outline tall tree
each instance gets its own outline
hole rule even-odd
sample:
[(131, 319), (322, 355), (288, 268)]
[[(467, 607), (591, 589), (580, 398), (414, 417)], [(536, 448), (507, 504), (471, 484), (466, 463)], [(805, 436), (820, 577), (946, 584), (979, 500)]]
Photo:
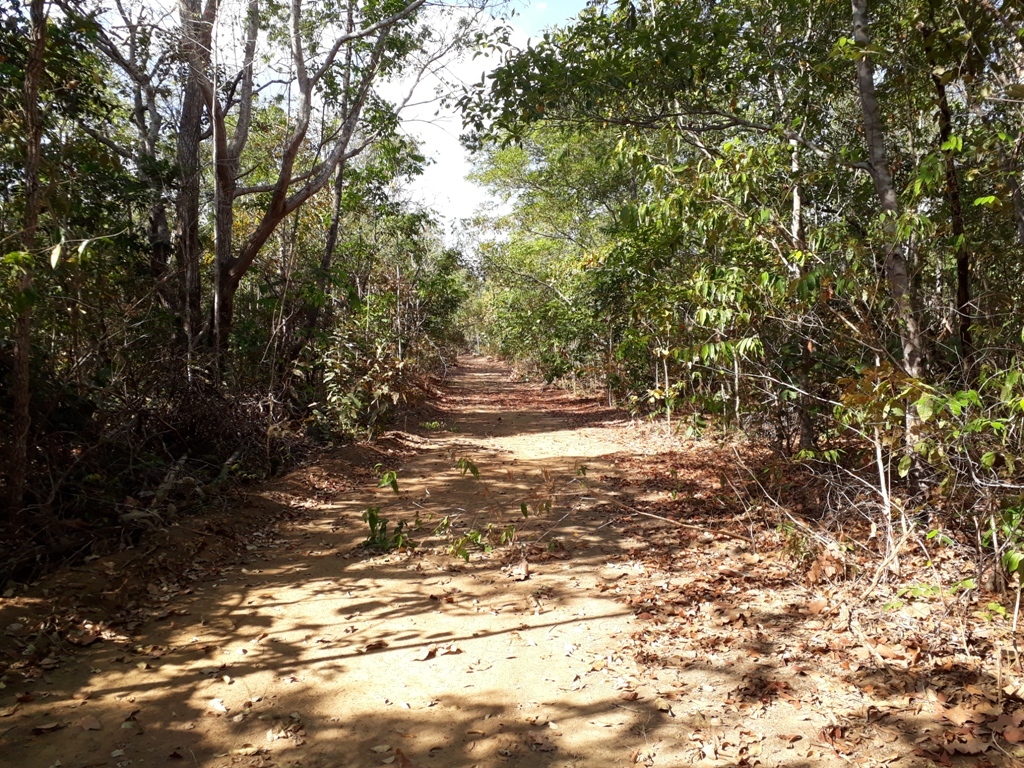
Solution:
[(46, 20), (43, 0), (31, 0), (29, 8), (29, 38), (24, 83), (25, 132), (26, 136), (24, 213), (21, 237), (22, 254), (21, 276), (18, 288), (18, 307), (15, 326), (12, 373), (13, 415), (13, 436), (9, 475), (9, 503), (12, 510), (19, 508), (24, 494), (29, 462), (28, 448), (31, 425), (31, 389), (32, 301), (36, 239), (41, 203), (41, 155), (43, 128), (40, 110), (40, 88), (44, 73), (46, 44)]

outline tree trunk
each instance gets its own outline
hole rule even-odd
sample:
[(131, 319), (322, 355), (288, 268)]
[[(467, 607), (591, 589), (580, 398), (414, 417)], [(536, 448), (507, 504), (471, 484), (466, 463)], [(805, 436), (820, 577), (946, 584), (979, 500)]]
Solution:
[(1001, 151), (1000, 156), (1002, 168), (1005, 174), (1010, 191), (1014, 209), (1018, 245), (1024, 245), (1024, 192), (1019, 182), (1020, 173), (1017, 161), (1021, 151), (1021, 145), (1024, 141), (1024, 136), (1017, 140), (1014, 156), (1011, 158)]
[(193, 349), (202, 327), (201, 292), (200, 191), (201, 174), (200, 155), (204, 101), (202, 79), (209, 64), (211, 34), (216, 4), (209, 2), (205, 13), (201, 11), (201, 0), (179, 0), (179, 9), (182, 31), (182, 41), (188, 73), (182, 95), (182, 103), (177, 136), (176, 154), (179, 176), (179, 192), (177, 201), (176, 256), (180, 279), (180, 300), (182, 329), (189, 349)]
[[(960, 362), (965, 384), (969, 387), (973, 386), (976, 378), (974, 367), (974, 352), (971, 328), (973, 321), (973, 312), (971, 290), (971, 254), (967, 246), (959, 178), (956, 164), (954, 147), (943, 148), (945, 172), (945, 192), (949, 206), (956, 264), (956, 310), (958, 317), (958, 333), (960, 345)], [(944, 147), (952, 135), (952, 115), (945, 85), (940, 75), (936, 74), (938, 64), (935, 58), (933, 37), (936, 31), (922, 26), (921, 31), (937, 99), (940, 148)]]
[[(230, 281), (230, 269), (233, 259), (234, 197), (239, 165), (237, 157), (231, 156), (223, 133), (224, 123), (222, 116), (212, 121), (214, 126), (213, 153), (215, 186), (214, 194), (215, 269), (214, 305), (212, 315), (212, 344), (219, 360), (225, 351), (232, 318), (232, 298), (238, 283)], [(212, 112), (220, 106), (214, 102)]]
[[(263, 246), (283, 220), (329, 183), (339, 165), (345, 163), (365, 147), (348, 151), (378, 68), (391, 30), (384, 29), (375, 42), (340, 134), (318, 173), (294, 193), (289, 194), (294, 166), (308, 129), (313, 95), (312, 84), (306, 74), (301, 47), (297, 45), (294, 62), (301, 75), (298, 79), (302, 102), (295, 128), (282, 155), (278, 177), (271, 193), (271, 199), (256, 228), (234, 256), (218, 264), (219, 275), (217, 281), (217, 318), (224, 341), (229, 337), (232, 322), (234, 293)], [(298, 28), (298, 19), (294, 16), (293, 22)], [(293, 36), (298, 40), (298, 31)]]
[(318, 280), (320, 290), (324, 298), (323, 302), (314, 305), (309, 313), (306, 328), (307, 336), (313, 333), (319, 324), (321, 313), (325, 323), (330, 321), (330, 309), (327, 305), (330, 275), (333, 265), (333, 259), (337, 244), (342, 208), (342, 204), (344, 189), (344, 174), (346, 166), (346, 162), (341, 162), (338, 168), (333, 190), (332, 209), (332, 216), (320, 265), (320, 272)]
[[(339, 162), (333, 186), (331, 223), (328, 230), (318, 278), (319, 300), (309, 306), (304, 314), (304, 326), (298, 334), (290, 358), (293, 362), (296, 358), (322, 322), (325, 327), (330, 323), (332, 313), (330, 303), (330, 278), (340, 225), (345, 180), (346, 160)], [(351, 84), (353, 44), (346, 45), (341, 113), (346, 124), (350, 119), (349, 101)], [(349, 2), (347, 12), (346, 34), (351, 34), (355, 30), (354, 9), (354, 2)]]
[(39, 218), (41, 191), (40, 176), (41, 166), (42, 125), (39, 107), (39, 90), (44, 71), (46, 22), (43, 0), (31, 0), (29, 45), (24, 85), (25, 127), (26, 138), (24, 219), (21, 240), (22, 249), (27, 255), (18, 289), (19, 307), (15, 323), (12, 375), (13, 419), (12, 452), (10, 460), (8, 501), (11, 515), (15, 515), (22, 505), (27, 481), (29, 464), (28, 449), (31, 424), (31, 385), (30, 381), (33, 271), (32, 266)]
[[(801, 451), (813, 451), (817, 446), (815, 429), (811, 411), (814, 403), (810, 393), (811, 388), (810, 373), (814, 365), (813, 354), (813, 343), (809, 335), (811, 325), (802, 317), (800, 323), (802, 333), (798, 339), (801, 357), (798, 375), (800, 390), (797, 399), (797, 411), (799, 426), (799, 447)], [(794, 250), (804, 251), (806, 247), (806, 238), (803, 217), (803, 208), (802, 187), (799, 180), (800, 167), (798, 142), (791, 139), (791, 171), (793, 175), (791, 234)], [(802, 277), (806, 272), (806, 255), (798, 269)]]
[(150, 247), (150, 269), (151, 275), (157, 286), (158, 294), (166, 307), (173, 308), (177, 305), (174, 298), (165, 292), (171, 260), (174, 251), (165, 204), (156, 191), (157, 199), (151, 203), (148, 221), (148, 239)]
[[(914, 310), (913, 291), (905, 243), (900, 240), (898, 233), (899, 206), (897, 193), (888, 166), (884, 130), (874, 84), (874, 65), (868, 53), (863, 53), (857, 60), (856, 67), (864, 133), (869, 156), (868, 164), (879, 202), (883, 229), (886, 238), (884, 268), (890, 296), (894, 304), (903, 355), (902, 365), (905, 373), (912, 378), (920, 378), (923, 373), (923, 342), (922, 333)], [(866, 0), (852, 0), (854, 40), (863, 51), (870, 47), (869, 19)]]

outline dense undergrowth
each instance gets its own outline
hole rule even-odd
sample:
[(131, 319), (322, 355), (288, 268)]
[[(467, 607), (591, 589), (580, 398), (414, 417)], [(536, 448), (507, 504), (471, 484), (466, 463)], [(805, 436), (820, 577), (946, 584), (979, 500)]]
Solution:
[(0, 297), (0, 582), (131, 542), (146, 528), (217, 502), (234, 482), (266, 477), (298, 461), (315, 446), (372, 436), (385, 426), (391, 413), (425, 391), (461, 341), (453, 319), (465, 293), (460, 253), (445, 248), (433, 214), (407, 201), (402, 187), (428, 162), (416, 144), (400, 132), (400, 114), (413, 95), (391, 100), (378, 92), (380, 83), (413, 71), (408, 87), (457, 58), (478, 38), (473, 16), (385, 3), (351, 3), (345, 10), (314, 3), (271, 9), (210, 6), (204, 14), (190, 1), (163, 15), (143, 3), (44, 2), (5, 3), (0, 32)]
[(694, 435), (733, 433), (764, 441), (798, 473), (811, 470), (822, 489), (813, 512), (835, 529), (855, 517), (885, 543), (884, 569), (894, 570), (919, 537), (954, 537), (975, 550), (978, 570), (989, 579), (1015, 578), (1024, 545), (1024, 342), (1020, 283), (1024, 261), (1024, 204), (1020, 195), (1021, 159), (1019, 9), (1006, 4), (854, 3), (853, 7), (807, 3), (688, 2), (593, 6), (564, 28), (517, 52), (464, 99), (479, 154), (476, 179), (507, 201), (506, 210), (480, 220), (476, 344), (547, 380), (602, 388), (609, 401), (662, 420), (672, 432)]

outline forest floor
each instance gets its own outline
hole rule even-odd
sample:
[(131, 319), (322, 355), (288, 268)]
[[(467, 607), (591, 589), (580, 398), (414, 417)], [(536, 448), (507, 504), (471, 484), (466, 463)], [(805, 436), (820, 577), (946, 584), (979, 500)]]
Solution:
[[(1024, 736), (1024, 689), (1003, 613), (991, 595), (957, 594), (918, 582), (954, 583), (972, 566), (954, 547), (904, 557), (904, 584), (872, 584), (876, 553), (843, 550), (800, 516), (804, 503), (774, 504), (758, 493), (757, 469), (771, 460), (753, 447), (669, 436), (662, 425), (633, 422), (595, 400), (519, 381), (494, 361), (467, 357), (419, 422), (370, 445), (339, 449), (210, 513), (152, 535), (144, 543), (11, 590), (0, 600), (0, 753), (4, 764), (21, 768), (152, 765), (321, 767), (620, 766), (1017, 765)], [(361, 514), (370, 506), (394, 525), (405, 519), (417, 547), (379, 555), (360, 546), (369, 532)], [(516, 539), (485, 553), (472, 539), (486, 539), (488, 525), (496, 536), (514, 526)], [(398, 492), (377, 486), (381, 472), (397, 471)], [(469, 561), (448, 552), (462, 538)], [(450, 532), (433, 532), (447, 517)]]

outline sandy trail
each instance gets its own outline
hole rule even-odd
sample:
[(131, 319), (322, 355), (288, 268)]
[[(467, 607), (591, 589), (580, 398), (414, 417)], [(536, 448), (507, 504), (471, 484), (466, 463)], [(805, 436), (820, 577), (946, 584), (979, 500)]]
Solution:
[[(446, 388), (444, 426), (458, 431), (430, 431), (414, 457), (397, 467), (400, 493), (374, 488), (372, 480), (312, 509), (308, 520), (248, 545), (245, 564), (224, 568), (216, 580), (163, 586), (166, 618), (148, 623), (127, 644), (108, 641), (95, 643), (52, 672), (0, 724), (6, 764), (30, 767), (106, 765), (407, 766), (607, 766), (632, 764), (650, 745), (650, 729), (665, 719), (655, 691), (645, 690), (632, 657), (619, 655), (633, 627), (633, 612), (601, 587), (631, 574), (599, 498), (613, 492), (599, 479), (612, 469), (607, 456), (623, 449), (600, 422), (575, 426), (544, 404), (548, 396), (537, 386), (512, 383), (503, 368), (474, 358), (458, 368)], [(415, 551), (373, 556), (357, 549), (368, 530), (359, 517), (371, 505), (392, 522), (420, 520)], [(455, 533), (516, 525), (519, 545), (484, 554), (470, 542), (468, 564), (444, 552), (451, 540), (430, 533), (447, 516)], [(480, 476), (455, 468), (460, 459), (471, 461)]]
[[(486, 359), (465, 359), (416, 434), (392, 433), (374, 444), (341, 448), (251, 494), (248, 502), (178, 522), (138, 547), (61, 571), (0, 601), (0, 752), (2, 764), (27, 768), (172, 765), (337, 768), (515, 766), (866, 766), (1016, 766), (1024, 759), (1024, 679), (957, 645), (962, 621), (939, 596), (901, 602), (898, 583), (874, 601), (863, 600), (866, 579), (827, 578), (835, 554), (785, 528), (795, 517), (771, 517), (743, 484), (764, 454), (727, 442), (666, 436), (663, 424), (632, 424), (596, 402), (509, 379), (507, 371)], [(372, 506), (393, 526), (408, 522), (417, 548), (376, 555), (359, 546), (369, 533), (361, 514)], [(517, 540), (486, 553), (471, 539), (499, 538), (513, 525)], [(397, 470), (399, 493), (377, 487), (379, 475)], [(68, 622), (54, 621), (53, 605), (69, 605)], [(983, 644), (996, 635), (980, 624), (973, 629)], [(947, 552), (947, 583), (961, 578)], [(469, 562), (449, 553), (462, 539)]]

